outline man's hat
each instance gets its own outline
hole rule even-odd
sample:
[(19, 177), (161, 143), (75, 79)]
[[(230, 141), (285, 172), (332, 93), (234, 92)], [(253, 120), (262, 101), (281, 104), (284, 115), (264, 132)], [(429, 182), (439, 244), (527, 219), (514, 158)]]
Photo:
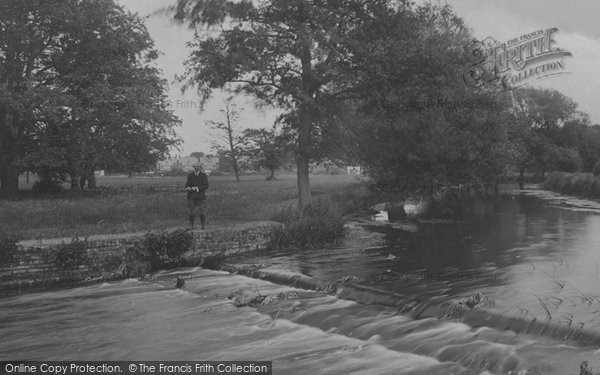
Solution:
[(195, 168), (200, 168), (204, 166), (200, 163), (198, 162), (195, 163), (191, 166)]

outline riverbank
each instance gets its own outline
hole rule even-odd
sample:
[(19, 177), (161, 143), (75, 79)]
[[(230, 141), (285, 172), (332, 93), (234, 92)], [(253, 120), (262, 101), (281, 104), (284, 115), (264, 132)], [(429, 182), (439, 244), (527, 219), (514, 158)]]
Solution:
[[(381, 373), (423, 373), (431, 374), (492, 372), (516, 374), (525, 369), (545, 374), (573, 373), (584, 360), (597, 369), (594, 353), (600, 343), (595, 311), (600, 307), (600, 297), (596, 291), (598, 253), (600, 237), (596, 236), (600, 215), (570, 206), (558, 207), (527, 192), (493, 196), (477, 210), (476, 221), (461, 219), (436, 220), (412, 218), (411, 225), (377, 222), (365, 216), (348, 223), (344, 240), (335, 247), (270, 251), (262, 249), (219, 257), (204, 265), (234, 273), (216, 271), (224, 278), (214, 279), (206, 269), (182, 268), (149, 274), (141, 284), (133, 280), (112, 282), (48, 293), (53, 296), (65, 294), (70, 304), (84, 303), (96, 316), (104, 314), (102, 305), (90, 306), (97, 290), (104, 297), (108, 288), (116, 288), (110, 302), (144, 304), (143, 308), (121, 306), (124, 314), (146, 322), (159, 314), (152, 309), (169, 312), (160, 319), (182, 335), (179, 342), (166, 334), (159, 339), (161, 346), (197, 341), (189, 347), (214, 355), (205, 345), (216, 345), (226, 353), (246, 353), (252, 359), (273, 358), (287, 374), (302, 371), (286, 360), (287, 356), (271, 347), (258, 345), (279, 323), (286, 325), (276, 335), (288, 352), (316, 360), (303, 363), (310, 368), (325, 368), (332, 374), (330, 365), (340, 366), (342, 373), (362, 372), (372, 363), (361, 357), (350, 368), (346, 362), (328, 362), (327, 353), (338, 353), (332, 337), (357, 340), (357, 347), (376, 346), (406, 358), (416, 354), (432, 362), (433, 368), (421, 362), (413, 368), (410, 362), (398, 362), (396, 368), (381, 367)], [(211, 316), (212, 306), (234, 307), (248, 316), (252, 310), (265, 317), (264, 324), (254, 327), (251, 321), (233, 327), (230, 321)], [(294, 334), (296, 326), (324, 335), (319, 337), (328, 342), (316, 354), (312, 345)], [(27, 301), (47, 298), (41, 293), (11, 298), (28, 315)], [(186, 320), (171, 292), (191, 296), (182, 306), (196, 325)], [(119, 313), (113, 311), (100, 325), (123, 326)], [(120, 334), (101, 332), (107, 336), (96, 337), (94, 327), (87, 339), (101, 342), (103, 337), (118, 341)], [(202, 341), (185, 336), (192, 326), (201, 329)], [(122, 354), (107, 348), (104, 352), (109, 359), (125, 359)], [(154, 348), (146, 344), (128, 353), (151, 353)], [(239, 280), (238, 288), (223, 288), (229, 278)], [(144, 292), (157, 286), (166, 292), (160, 296)], [(177, 351), (167, 351), (166, 357), (177, 359)], [(183, 290), (174, 289), (178, 279), (183, 281)], [(74, 297), (78, 292), (88, 297), (82, 301)], [(43, 325), (52, 327), (53, 319), (48, 317)], [(120, 288), (130, 288), (136, 282), (131, 295)], [(220, 332), (221, 336), (207, 337), (208, 332)], [(205, 306), (202, 300), (218, 296)], [(15, 339), (22, 349), (28, 343)], [(40, 314), (34, 305), (30, 314)], [(58, 310), (69, 308), (54, 304)]]
[(499, 197), (482, 206), (476, 220), (415, 220), (411, 226), (367, 221), (349, 224), (347, 240), (335, 248), (306, 250), (301, 252), (258, 253), (229, 258), (223, 269), (290, 285), (302, 285), (313, 290), (336, 290), (339, 296), (363, 303), (393, 306), (408, 316), (421, 319), (446, 317), (463, 321), (474, 327), (484, 326), (513, 331), (524, 335), (543, 336), (581, 345), (600, 345), (600, 324), (596, 318), (600, 303), (600, 296), (597, 292), (600, 239), (597, 229), (600, 224), (600, 205), (595, 202), (560, 196), (550, 192), (530, 189)]
[[(183, 186), (186, 177), (125, 178), (107, 177), (97, 179), (100, 189), (98, 193), (71, 194), (67, 192), (56, 196), (37, 196), (25, 193), (20, 201), (0, 201), (0, 237), (9, 235), (22, 240), (46, 239), (60, 237), (83, 237), (101, 234), (113, 234), (141, 232), (188, 226), (188, 209)], [(207, 222), (210, 229), (256, 221), (271, 220), (272, 215), (283, 207), (296, 204), (297, 190), (295, 175), (280, 175), (276, 181), (266, 181), (264, 176), (244, 176), (239, 184), (229, 176), (209, 177), (210, 187), (207, 192)], [(353, 200), (343, 197), (367, 195), (368, 187), (353, 175), (315, 175), (310, 178), (314, 197), (329, 195), (344, 202)], [(120, 194), (118, 187), (131, 187)], [(104, 193), (103, 188), (114, 188)]]
[(205, 230), (192, 230), (175, 228), (158, 232), (144, 232), (110, 235), (97, 235), (82, 239), (62, 238), (22, 241), (12, 245), (0, 260), (0, 295), (18, 294), (25, 291), (68, 285), (77, 285), (130, 278), (144, 278), (151, 272), (161, 269), (185, 266), (195, 266), (231, 255), (265, 248), (270, 240), (271, 232), (281, 224), (272, 222), (255, 222)]
[(581, 198), (600, 200), (600, 177), (591, 173), (578, 173), (552, 172), (546, 177), (545, 181), (541, 184), (542, 188), (556, 193), (580, 197)]

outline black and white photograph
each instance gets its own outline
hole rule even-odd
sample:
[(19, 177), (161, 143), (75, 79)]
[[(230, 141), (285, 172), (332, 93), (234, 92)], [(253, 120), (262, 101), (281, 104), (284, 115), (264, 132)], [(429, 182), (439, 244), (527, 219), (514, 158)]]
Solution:
[(0, 374), (41, 375), (133, 374), (138, 375), (246, 374), (259, 375), (600, 375), (600, 1), (589, 0), (0, 0)]

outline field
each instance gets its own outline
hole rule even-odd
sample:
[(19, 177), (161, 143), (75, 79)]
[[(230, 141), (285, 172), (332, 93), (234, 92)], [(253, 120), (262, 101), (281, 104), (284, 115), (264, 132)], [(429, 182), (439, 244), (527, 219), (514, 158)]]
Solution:
[[(98, 178), (98, 186), (123, 193), (87, 194), (73, 194), (65, 193), (52, 197), (37, 197), (29, 193), (23, 194), (23, 199), (16, 201), (0, 201), (0, 234), (16, 236), (20, 239), (31, 239), (65, 237), (83, 237), (95, 234), (117, 233), (145, 231), (188, 226), (188, 217), (185, 193), (182, 189), (186, 177), (144, 177), (108, 176)], [(207, 192), (207, 226), (224, 226), (228, 224), (260, 220), (269, 220), (274, 212), (281, 207), (296, 204), (296, 180), (294, 175), (280, 175), (276, 181), (266, 181), (263, 176), (243, 176), (239, 184), (230, 176), (209, 177), (210, 188)], [(310, 177), (313, 196), (326, 194), (337, 196), (347, 191), (365, 188), (355, 176), (341, 175), (315, 175)], [(27, 190), (30, 185), (22, 181), (21, 188)], [(152, 192), (154, 186), (158, 188), (164, 191)]]

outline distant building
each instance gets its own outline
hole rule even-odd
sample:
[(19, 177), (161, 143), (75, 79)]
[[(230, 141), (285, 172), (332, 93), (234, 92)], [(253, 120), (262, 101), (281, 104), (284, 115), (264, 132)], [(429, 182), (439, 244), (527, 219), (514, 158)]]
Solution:
[(206, 156), (200, 157), (200, 162), (203, 166), (206, 173), (209, 174), (217, 169), (219, 159), (215, 156), (207, 155)]
[(204, 166), (206, 173), (209, 173), (213, 170), (215, 170), (218, 162), (218, 158), (210, 156), (206, 156), (198, 158), (190, 156), (186, 157), (176, 156), (178, 157), (170, 157), (157, 163), (157, 170), (162, 172), (166, 172), (171, 171), (175, 169), (179, 169), (185, 172), (190, 172), (194, 170), (193, 165), (199, 162)]
[(157, 164), (157, 168), (159, 171), (166, 172), (178, 169), (188, 172), (193, 171), (193, 165), (198, 162), (198, 158), (194, 157), (182, 157), (179, 156), (175, 157), (170, 157), (164, 160), (159, 161)]

